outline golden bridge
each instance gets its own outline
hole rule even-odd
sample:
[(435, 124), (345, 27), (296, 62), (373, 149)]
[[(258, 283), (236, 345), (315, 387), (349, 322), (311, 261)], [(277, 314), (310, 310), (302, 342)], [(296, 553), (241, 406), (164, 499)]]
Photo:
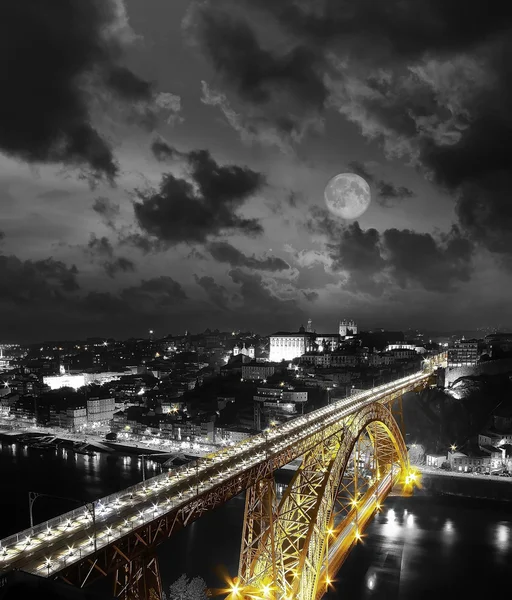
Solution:
[[(323, 597), (353, 545), (360, 540), (364, 530), (396, 483), (411, 491), (416, 475), (410, 466), (403, 436), (394, 414), (400, 416), (402, 395), (432, 385), (434, 370), (445, 362), (445, 355), (438, 355), (425, 361), (423, 370), (407, 377), (353, 395), (203, 458), (155, 477), (23, 531), (0, 541), (0, 573), (17, 570), (83, 587), (102, 577), (113, 575), (115, 596), (124, 600), (160, 600), (162, 593), (156, 548), (174, 533), (242, 492), (247, 491), (238, 575), (223, 593), (231, 599), (311, 600)], [(280, 500), (276, 498), (273, 473), (295, 459), (301, 459), (300, 465)]]

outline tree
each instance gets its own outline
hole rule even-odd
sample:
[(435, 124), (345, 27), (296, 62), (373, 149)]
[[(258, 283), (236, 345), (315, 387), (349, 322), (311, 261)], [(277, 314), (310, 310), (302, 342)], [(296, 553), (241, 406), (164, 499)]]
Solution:
[(186, 574), (182, 574), (169, 588), (168, 594), (164, 594), (164, 600), (205, 600), (208, 598), (206, 585), (203, 579), (199, 577), (196, 577), (189, 579)]

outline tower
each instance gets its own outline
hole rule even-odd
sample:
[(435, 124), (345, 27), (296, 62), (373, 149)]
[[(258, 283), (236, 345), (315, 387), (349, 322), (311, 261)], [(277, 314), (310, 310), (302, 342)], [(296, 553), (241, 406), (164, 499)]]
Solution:
[(309, 318), (307, 324), (307, 331), (308, 333), (312, 333), (313, 329), (312, 328), (312, 320), (313, 319)]
[(344, 319), (339, 322), (339, 333), (340, 337), (353, 336), (357, 334), (357, 326), (354, 320), (350, 319)]

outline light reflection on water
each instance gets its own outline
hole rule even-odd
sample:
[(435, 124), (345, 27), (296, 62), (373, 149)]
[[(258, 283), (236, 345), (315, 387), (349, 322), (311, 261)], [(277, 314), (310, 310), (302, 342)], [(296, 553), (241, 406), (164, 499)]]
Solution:
[[(330, 600), (340, 598), (409, 600), (459, 597), (461, 590), (470, 582), (471, 590), (488, 589), (490, 581), (496, 594), (509, 594), (509, 569), (512, 562), (512, 523), (509, 511), (505, 508), (465, 499), (450, 499), (424, 496), (409, 498), (388, 498), (382, 514), (376, 516), (367, 530), (364, 543), (353, 550), (337, 576), (336, 590), (324, 597)], [(470, 597), (480, 597), (475, 593)]]
[[(352, 551), (336, 578), (335, 591), (325, 596), (326, 600), (342, 599), (347, 600), (426, 600), (461, 597), (461, 586), (469, 580), (475, 593), (468, 597), (487, 597), (491, 581), (494, 595), (509, 597), (512, 533), (511, 511), (487, 504), (457, 499), (444, 499), (420, 495), (412, 498), (390, 497), (366, 532), (363, 542)], [(0, 471), (2, 475), (2, 496), (4, 513), (10, 517), (0, 521), (0, 538), (28, 526), (28, 512), (19, 509), (27, 505), (28, 490), (89, 499), (106, 495), (141, 480), (140, 460), (135, 456), (128, 457), (100, 454), (96, 456), (77, 455), (65, 449), (39, 454), (4, 441), (0, 449)], [(204, 517), (190, 527), (179, 532), (158, 549), (164, 588), (185, 572), (190, 576), (201, 575), (211, 587), (219, 587), (219, 567), (232, 574), (237, 572), (244, 507), (243, 497), (239, 497)], [(35, 508), (36, 521), (70, 509), (69, 505), (57, 507), (41, 500), (41, 504)]]

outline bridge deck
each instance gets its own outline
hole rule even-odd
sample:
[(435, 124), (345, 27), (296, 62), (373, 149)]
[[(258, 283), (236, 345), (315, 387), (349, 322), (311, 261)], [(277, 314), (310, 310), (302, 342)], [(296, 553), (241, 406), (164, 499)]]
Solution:
[[(421, 371), (399, 380), (348, 397), (250, 438), (234, 447), (226, 448), (206, 458), (152, 478), (90, 504), (13, 535), (0, 541), (0, 572), (17, 569), (45, 577), (53, 577), (70, 566), (98, 554), (101, 549), (114, 544), (152, 522), (156, 522), (171, 513), (197, 505), (199, 498), (223, 486), (223, 502), (249, 486), (255, 480), (244, 475), (269, 462), (272, 469), (281, 467), (304, 453), (320, 431), (338, 424), (342, 426), (345, 418), (371, 403), (388, 401), (391, 396), (414, 389), (428, 380), (430, 372)], [(230, 482), (237, 482), (229, 489), (226, 495), (226, 485)]]

